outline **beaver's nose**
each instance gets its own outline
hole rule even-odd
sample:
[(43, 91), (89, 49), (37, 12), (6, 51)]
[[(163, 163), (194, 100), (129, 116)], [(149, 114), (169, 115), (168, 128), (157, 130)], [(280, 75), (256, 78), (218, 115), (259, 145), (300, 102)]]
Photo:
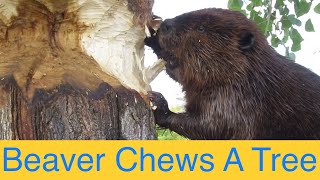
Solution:
[(165, 35), (171, 33), (173, 28), (173, 21), (172, 19), (169, 19), (165, 20), (165, 21), (161, 23), (160, 30), (159, 28), (160, 33)]

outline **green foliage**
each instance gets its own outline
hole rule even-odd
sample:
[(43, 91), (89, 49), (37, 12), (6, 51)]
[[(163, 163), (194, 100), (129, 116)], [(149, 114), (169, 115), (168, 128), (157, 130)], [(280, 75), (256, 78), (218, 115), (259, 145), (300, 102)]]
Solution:
[(311, 7), (312, 2), (311, 4), (311, 2), (307, 2), (306, 0), (295, 0), (294, 3), (294, 7), (295, 13), (297, 17), (301, 17), (303, 15), (308, 13)]
[(241, 0), (229, 0), (228, 4), (228, 8), (231, 9), (237, 10), (241, 10), (241, 8), (243, 5), (243, 1)]
[[(277, 47), (280, 45), (284, 46), (286, 50), (286, 56), (291, 59), (295, 61), (295, 56), (294, 52), (301, 50), (301, 43), (303, 39), (300, 33), (297, 29), (297, 27), (302, 25), (300, 18), (305, 15), (309, 13), (312, 6), (313, 0), (250, 0), (252, 1), (244, 0), (228, 0), (228, 9), (240, 11), (248, 17), (256, 22), (260, 29), (264, 34), (268, 38), (270, 38), (272, 47)], [(308, 19), (304, 25), (306, 32), (314, 32), (314, 27), (311, 19)], [(320, 14), (320, 3), (314, 7), (314, 12)], [(291, 46), (287, 45), (289, 40), (293, 41)]]
[(187, 139), (174, 132), (166, 129), (158, 129), (157, 132), (158, 136), (158, 140), (185, 140)]
[(300, 50), (301, 48), (301, 43), (303, 40), (302, 36), (300, 34), (296, 29), (292, 28), (291, 29), (290, 36), (293, 42), (293, 44), (291, 48), (291, 51), (295, 52)]
[(319, 14), (320, 14), (320, 2), (319, 4), (315, 6), (314, 11)]
[(308, 19), (305, 25), (305, 30), (308, 32), (315, 32), (313, 25), (311, 21), (311, 19)]

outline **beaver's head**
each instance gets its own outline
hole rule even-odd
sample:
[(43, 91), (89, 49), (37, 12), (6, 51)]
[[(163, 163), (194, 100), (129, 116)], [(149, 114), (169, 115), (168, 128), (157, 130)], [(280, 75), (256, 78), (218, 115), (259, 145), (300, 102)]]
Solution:
[(161, 25), (157, 34), (158, 41), (161, 51), (160, 55), (167, 63), (167, 71), (170, 76), (179, 82), (184, 86), (202, 88), (206, 86), (229, 83), (246, 75), (250, 64), (248, 56), (257, 54), (262, 46), (269, 45), (254, 23), (238, 12), (220, 9), (204, 9), (180, 15), (172, 19), (165, 20)]

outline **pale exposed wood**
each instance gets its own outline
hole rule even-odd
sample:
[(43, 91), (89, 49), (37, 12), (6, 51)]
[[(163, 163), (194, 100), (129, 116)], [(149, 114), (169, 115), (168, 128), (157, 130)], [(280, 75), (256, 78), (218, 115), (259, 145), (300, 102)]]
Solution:
[(151, 72), (147, 73), (143, 66), (143, 40), (145, 36), (145, 26), (151, 15), (152, 0), (130, 0), (130, 4), (125, 0), (0, 0), (0, 139), (155, 139), (153, 116), (148, 105), (143, 100), (144, 96), (150, 88), (148, 76), (156, 76)]

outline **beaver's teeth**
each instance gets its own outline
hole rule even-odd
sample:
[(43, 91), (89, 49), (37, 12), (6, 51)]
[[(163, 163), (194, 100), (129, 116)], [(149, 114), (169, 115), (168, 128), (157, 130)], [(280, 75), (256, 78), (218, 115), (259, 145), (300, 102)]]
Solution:
[(157, 106), (152, 106), (152, 110), (156, 110), (157, 108)]

